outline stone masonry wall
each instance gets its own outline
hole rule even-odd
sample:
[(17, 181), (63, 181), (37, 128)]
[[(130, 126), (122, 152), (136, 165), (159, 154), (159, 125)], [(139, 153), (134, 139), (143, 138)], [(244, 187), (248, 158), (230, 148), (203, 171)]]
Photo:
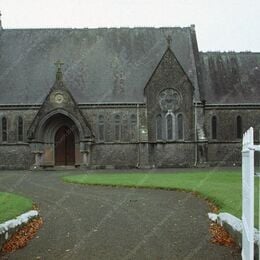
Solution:
[[(15, 109), (5, 110), (7, 109), (1, 110), (0, 108), (0, 129), (2, 129), (2, 119), (4, 116), (7, 120), (7, 130), (8, 134), (7, 143), (18, 143), (18, 118), (20, 115), (23, 119), (23, 135), (24, 139), (23, 142), (26, 143), (27, 141), (27, 132), (29, 128), (31, 123), (37, 112), (37, 109), (31, 108), (27, 108), (25, 109)], [(0, 143), (2, 143), (2, 131), (0, 131)]]
[[(147, 131), (146, 108), (141, 106), (139, 109), (137, 105), (133, 106), (129, 106), (125, 105), (126, 106), (111, 107), (113, 106), (101, 107), (95, 107), (83, 108), (81, 109), (85, 117), (86, 117), (90, 124), (95, 137), (95, 143), (104, 143), (108, 142), (109, 143), (113, 142), (120, 143), (132, 142), (145, 141), (146, 139), (145, 135), (140, 131), (141, 128)], [(114, 121), (115, 115), (119, 115), (121, 124), (120, 131), (120, 140), (115, 140), (115, 123)], [(104, 140), (99, 140), (99, 123), (98, 119), (100, 115), (104, 116), (104, 129), (105, 135)], [(136, 116), (136, 126), (133, 133), (131, 127), (131, 118), (132, 114)]]
[(205, 118), (206, 134), (209, 141), (212, 140), (211, 129), (211, 120), (212, 116), (217, 116), (217, 141), (236, 141), (240, 142), (242, 140), (237, 138), (236, 131), (236, 120), (237, 116), (241, 116), (242, 120), (242, 126), (243, 134), (250, 126), (254, 127), (255, 131), (255, 141), (259, 141), (260, 117), (259, 108), (252, 109), (248, 108), (241, 109), (229, 108), (224, 108), (220, 109), (214, 108), (206, 108), (205, 113)]
[[(7, 120), (7, 142), (2, 142), (2, 131), (0, 131), (0, 169), (29, 169), (31, 165), (32, 165), (34, 161), (34, 157), (30, 150), (29, 145), (27, 142), (27, 131), (29, 128), (31, 122), (36, 114), (37, 110), (32, 108), (27, 108), (25, 109), (15, 109), (5, 110), (7, 109), (0, 110), (0, 129), (2, 129), (2, 119), (4, 116)], [(18, 142), (18, 126), (17, 122), (20, 115), (23, 119), (23, 141)]]
[[(90, 156), (92, 166), (102, 167), (106, 166), (123, 167), (137, 167), (141, 166), (160, 167), (175, 167), (194, 166), (195, 157), (195, 145), (192, 141), (188, 140), (173, 142), (164, 142), (160, 141), (148, 143), (147, 136), (147, 123), (146, 108), (144, 104), (138, 105), (125, 105), (82, 106), (81, 110), (92, 127), (95, 137)], [(241, 140), (236, 137), (236, 118), (239, 114), (242, 118), (243, 132), (252, 125), (255, 130), (255, 142), (259, 143), (260, 116), (259, 109), (255, 108), (230, 108), (206, 107), (205, 112), (205, 124), (206, 136), (208, 140), (207, 151), (207, 159), (209, 165), (230, 166), (241, 164)], [(0, 169), (28, 169), (33, 163), (33, 155), (30, 150), (26, 137), (28, 129), (37, 111), (36, 107), (16, 109), (4, 109), (0, 110), (0, 120), (4, 115), (7, 119), (8, 137), (8, 142), (2, 142), (2, 134), (0, 130)], [(121, 119), (121, 135), (120, 140), (114, 140), (114, 115), (119, 114)], [(105, 140), (101, 141), (98, 138), (98, 117), (100, 114), (104, 115), (105, 125)], [(24, 142), (18, 142), (17, 135), (17, 122), (18, 116), (22, 116), (24, 123)], [(217, 115), (217, 139), (213, 140), (211, 136), (211, 119), (213, 115)], [(136, 129), (134, 138), (130, 139), (131, 115), (137, 115)]]
[(208, 164), (211, 166), (240, 166), (242, 158), (241, 157), (241, 151), (242, 147), (240, 143), (233, 143), (229, 142), (231, 143), (209, 143), (208, 146)]
[[(260, 117), (259, 109), (248, 108), (228, 107), (227, 108), (221, 107), (210, 108), (206, 108), (205, 113), (205, 125), (207, 137), (209, 142), (208, 145), (208, 161), (209, 165), (216, 166), (234, 166), (241, 165), (241, 160), (242, 138), (237, 138), (237, 116), (241, 116), (242, 120), (242, 132), (244, 133), (251, 125), (254, 129), (254, 138), (256, 143), (260, 142), (259, 141)], [(213, 140), (212, 137), (212, 129), (211, 122), (212, 116), (216, 116), (217, 120), (217, 138)]]
[(92, 147), (91, 154), (91, 166), (93, 167), (102, 168), (106, 166), (106, 167), (125, 168), (132, 168), (137, 166), (138, 162), (138, 145), (136, 144), (97, 144)]
[(31, 165), (32, 165), (34, 161), (34, 157), (30, 150), (29, 145), (25, 144), (18, 144), (14, 145), (10, 144), (4, 144), (0, 145), (0, 169), (29, 169)]
[(190, 167), (194, 166), (195, 158), (195, 152), (194, 154), (195, 144), (193, 143), (186, 143), (182, 142), (184, 143), (158, 143), (150, 144), (150, 164), (154, 166), (159, 168), (162, 167)]

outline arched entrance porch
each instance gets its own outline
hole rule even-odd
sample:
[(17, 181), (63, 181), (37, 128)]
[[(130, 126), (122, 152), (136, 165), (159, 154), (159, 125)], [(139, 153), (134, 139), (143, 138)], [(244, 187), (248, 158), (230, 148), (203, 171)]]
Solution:
[[(37, 169), (43, 167), (52, 167), (56, 165), (71, 165), (88, 167), (90, 163), (90, 149), (92, 142), (92, 136), (90, 128), (84, 123), (84, 119), (80, 113), (82, 121), (75, 115), (63, 109), (58, 108), (40, 117), (36, 118), (32, 125), (28, 134), (30, 141), (31, 152), (35, 154), (35, 162), (31, 169)], [(58, 147), (60, 142), (61, 149)]]
[(82, 129), (80, 124), (75, 118), (65, 111), (56, 111), (56, 114), (53, 110), (53, 112), (48, 114), (40, 121), (35, 134), (35, 141), (32, 141), (31, 144), (32, 152), (35, 153), (35, 163), (33, 168), (43, 167), (66, 166), (68, 165), (73, 166), (78, 166), (82, 165), (83, 158), (82, 151), (80, 143), (81, 143), (80, 138), (82, 138)]
[(69, 117), (61, 113), (57, 113), (46, 120), (45, 123), (41, 126), (41, 130), (39, 133), (39, 137), (41, 136), (43, 143), (43, 150), (41, 166), (60, 166), (73, 165), (75, 166), (80, 165), (81, 161), (80, 146), (80, 136), (78, 128), (74, 121)]

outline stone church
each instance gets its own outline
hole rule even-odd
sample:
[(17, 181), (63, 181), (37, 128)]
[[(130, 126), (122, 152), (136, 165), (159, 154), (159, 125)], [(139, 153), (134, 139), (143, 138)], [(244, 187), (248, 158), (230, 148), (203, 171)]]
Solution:
[(21, 169), (60, 168), (61, 166), (99, 168), (187, 167), (213, 165), (236, 165), (241, 163), (241, 138), (244, 131), (251, 125), (257, 129), (255, 139), (259, 140), (260, 106), (260, 53), (242, 52), (199, 52), (194, 25), (183, 28), (114, 28), (82, 29), (5, 29), (0, 26), (0, 169)]

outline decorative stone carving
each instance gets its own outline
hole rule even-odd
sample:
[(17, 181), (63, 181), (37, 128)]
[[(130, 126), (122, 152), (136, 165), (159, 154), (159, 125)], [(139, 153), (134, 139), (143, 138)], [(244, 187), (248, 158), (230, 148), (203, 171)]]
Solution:
[(171, 88), (167, 88), (169, 89), (164, 89), (164, 90), (160, 92), (159, 97), (158, 96), (160, 106), (163, 112), (164, 111), (171, 111), (175, 112), (179, 108), (181, 99), (180, 94), (175, 90)]
[(55, 95), (55, 102), (59, 104), (63, 102), (64, 100), (64, 96), (61, 94), (59, 93)]
[(66, 105), (64, 104), (68, 102), (68, 95), (63, 91), (53, 91), (55, 92), (51, 93), (50, 100), (53, 103), (51, 104), (62, 105)]

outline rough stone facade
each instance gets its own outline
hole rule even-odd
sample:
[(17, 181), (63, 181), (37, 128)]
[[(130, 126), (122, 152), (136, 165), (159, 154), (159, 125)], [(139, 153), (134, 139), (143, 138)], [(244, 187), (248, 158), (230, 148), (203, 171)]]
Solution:
[[(54, 168), (58, 165), (57, 158), (64, 156), (64, 165), (68, 165), (66, 153), (70, 154), (73, 167), (103, 168), (185, 167), (215, 165), (241, 165), (241, 138), (244, 131), (252, 125), (255, 129), (255, 142), (259, 141), (260, 117), (259, 87), (260, 81), (260, 55), (256, 53), (199, 53), (194, 26), (184, 28), (82, 29), (10, 30), (0, 29), (0, 121), (0, 169)], [(64, 127), (72, 132), (72, 140), (67, 140), (71, 134), (66, 132), (64, 139), (57, 140), (57, 133)], [(65, 63), (57, 62), (56, 77), (53, 63), (60, 58)], [(67, 141), (72, 143), (72, 152)], [(14, 46), (14, 38), (17, 42)]]

